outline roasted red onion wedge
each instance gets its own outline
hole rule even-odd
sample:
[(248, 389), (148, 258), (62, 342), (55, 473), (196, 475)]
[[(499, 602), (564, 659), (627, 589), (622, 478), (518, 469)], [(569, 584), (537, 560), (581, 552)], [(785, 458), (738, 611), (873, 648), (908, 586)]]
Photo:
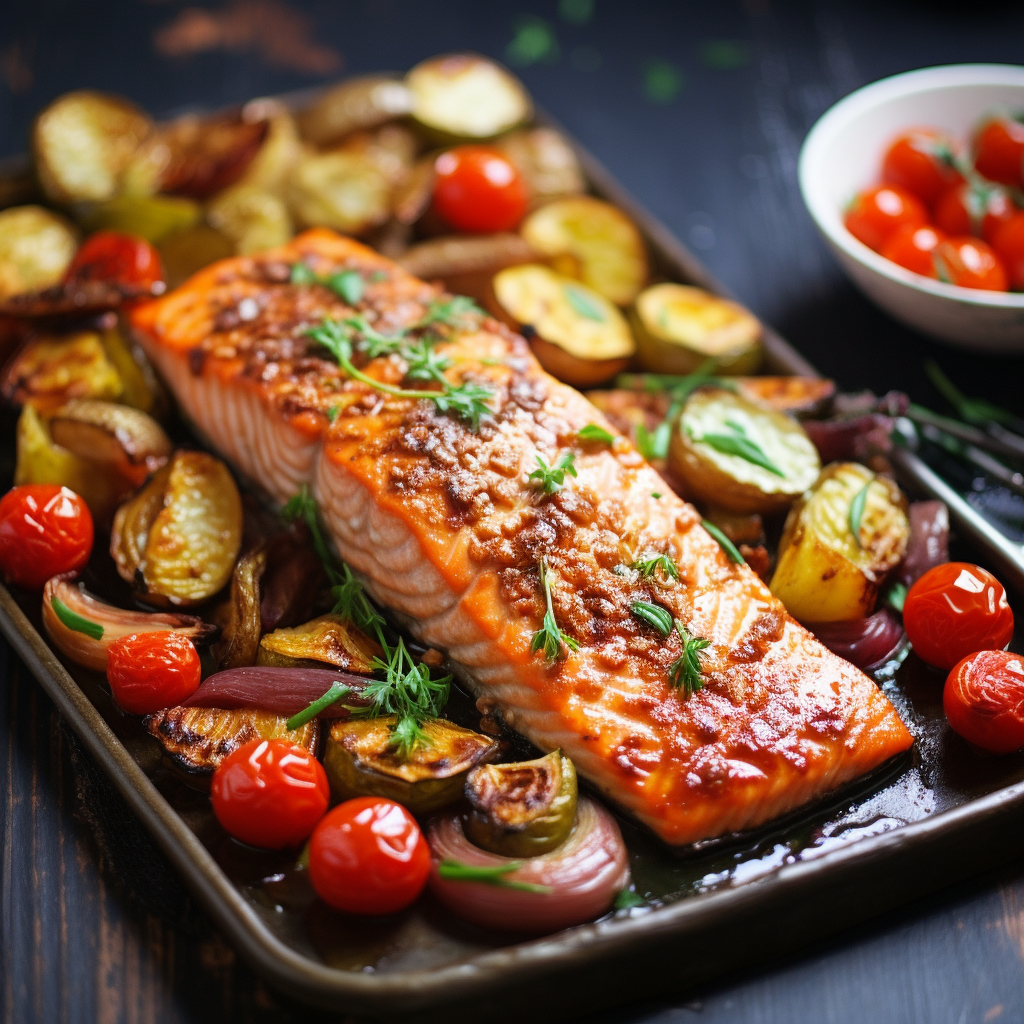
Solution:
[(888, 609), (883, 609), (861, 619), (807, 625), (817, 638), (834, 653), (863, 669), (882, 663), (897, 653), (904, 640), (903, 628), (897, 616)]
[(930, 569), (949, 561), (948, 547), (949, 527), (948, 509), (943, 502), (936, 500), (913, 502), (909, 507), (910, 534), (905, 557), (896, 571), (896, 579), (908, 587)]
[[(588, 797), (579, 798), (576, 824), (566, 841), (552, 852), (519, 861), (489, 853), (473, 845), (465, 836), (460, 815), (456, 812), (435, 818), (427, 829), (432, 858), (431, 888), (442, 903), (458, 915), (483, 927), (533, 933), (549, 933), (592, 920), (610, 909), (617, 893), (628, 886), (630, 877), (626, 849), (617, 824), (609, 812)], [(472, 869), (491, 869), (499, 879), (497, 883), (442, 878), (438, 870), (443, 861), (454, 862)], [(532, 887), (527, 889), (509, 887), (509, 883)]]

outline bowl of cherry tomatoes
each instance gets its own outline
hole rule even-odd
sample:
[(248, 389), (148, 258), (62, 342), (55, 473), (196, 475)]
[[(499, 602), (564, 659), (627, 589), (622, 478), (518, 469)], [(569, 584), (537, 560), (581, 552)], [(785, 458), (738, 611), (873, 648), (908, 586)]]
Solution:
[(801, 193), (814, 221), (847, 274), (866, 295), (902, 323), (940, 340), (995, 353), (1024, 350), (1024, 67), (1001, 65), (953, 65), (914, 71), (884, 79), (856, 91), (828, 110), (811, 130), (802, 147), (799, 168)]

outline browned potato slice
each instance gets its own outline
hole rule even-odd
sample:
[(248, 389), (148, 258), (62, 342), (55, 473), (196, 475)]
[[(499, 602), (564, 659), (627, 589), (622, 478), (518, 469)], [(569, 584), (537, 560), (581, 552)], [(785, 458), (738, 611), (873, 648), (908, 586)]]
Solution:
[(716, 296), (700, 288), (669, 283), (649, 287), (637, 297), (632, 317), (640, 361), (645, 369), (657, 373), (681, 375), (691, 373), (709, 359), (714, 359), (716, 372), (742, 374), (755, 370), (761, 358), (761, 324), (753, 315), (736, 303)]
[(91, 232), (103, 229), (109, 229), (139, 236), (155, 243), (176, 231), (186, 228), (198, 222), (202, 215), (202, 209), (196, 201), (182, 197), (155, 195), (121, 195), (94, 206), (81, 220), (86, 231)]
[(532, 114), (532, 104), (524, 87), (512, 74), (494, 62), (474, 54), (453, 54), (429, 59), (415, 66), (406, 76), (405, 83), (411, 92), (411, 115), (439, 141), (476, 140), (491, 138), (529, 120)]
[(739, 513), (768, 512), (785, 508), (814, 482), (821, 468), (817, 450), (796, 419), (754, 403), (732, 391), (711, 387), (697, 390), (689, 398), (673, 434), (669, 451), (669, 465), (693, 498)]
[(368, 76), (343, 82), (325, 92), (309, 107), (298, 115), (298, 126), (303, 138), (318, 146), (330, 145), (357, 131), (372, 129), (386, 122), (408, 114), (412, 107), (412, 95), (404, 83), (388, 77)]
[(120, 192), (124, 175), (138, 147), (150, 134), (153, 125), (147, 115), (125, 99), (83, 89), (65, 94), (49, 105), (38, 117), (33, 128), (32, 147), (37, 170), (44, 192), (51, 201), (63, 204), (108, 200)]
[(175, 288), (206, 266), (235, 254), (234, 244), (223, 233), (208, 225), (200, 223), (172, 234), (161, 240), (157, 247), (160, 254), (168, 288)]
[(533, 199), (548, 199), (560, 196), (581, 194), (586, 191), (586, 184), (581, 167), (571, 146), (559, 132), (549, 128), (536, 128), (530, 130), (511, 133), (500, 140), (497, 145), (519, 170)]
[(806, 415), (818, 412), (836, 394), (835, 382), (824, 378), (793, 376), (750, 376), (733, 378), (733, 382), (744, 396), (764, 406), (796, 415)]
[(498, 233), (479, 236), (453, 236), (434, 238), (410, 247), (397, 261), (412, 274), (425, 280), (447, 280), (458, 275), (473, 274), (494, 274), (508, 267), (537, 261), (537, 254), (520, 235)]
[(364, 155), (340, 151), (323, 154), (305, 156), (295, 168), (287, 187), (287, 200), (294, 218), (304, 226), (322, 225), (349, 234), (360, 234), (385, 221), (389, 217), (391, 188), (389, 181), (372, 160)]
[(617, 305), (624, 306), (632, 302), (646, 282), (648, 271), (646, 249), (637, 227), (619, 210), (607, 202), (588, 196), (572, 196), (550, 202), (530, 214), (520, 227), (520, 232), (535, 250), (550, 258), (553, 267), (569, 276), (578, 277), (589, 287)]
[(329, 613), (295, 628), (280, 628), (261, 638), (258, 664), (292, 666), (309, 662), (326, 663), (356, 674), (366, 674), (371, 671), (373, 658), (381, 654), (379, 646), (341, 617)]
[(346, 153), (364, 158), (374, 165), (394, 187), (403, 183), (410, 173), (419, 148), (418, 140), (411, 130), (401, 125), (386, 125), (374, 132), (359, 132), (331, 151)]
[(888, 572), (902, 560), (910, 534), (906, 500), (895, 483), (857, 463), (835, 463), (826, 467), (812, 489), (791, 508), (780, 545), (776, 569), (771, 581), (771, 589), (794, 617), (803, 622), (842, 621), (865, 617), (874, 609), (878, 591)]
[(266, 134), (258, 150), (238, 180), (234, 183), (236, 187), (247, 187), (272, 192), (279, 189), (302, 154), (302, 147), (294, 117), (284, 104), (274, 99), (266, 98), (251, 101), (244, 106), (241, 113), (241, 121), (246, 124), (266, 124)]
[(237, 185), (224, 191), (209, 204), (207, 212), (210, 225), (232, 241), (236, 252), (243, 255), (282, 245), (291, 239), (293, 232), (291, 217), (283, 200), (271, 192), (247, 185)]
[(607, 380), (627, 365), (635, 346), (626, 321), (617, 308), (599, 294), (540, 265), (527, 264), (501, 271), (494, 279), (493, 285), (498, 315), (529, 335), (531, 347), (544, 368), (560, 379), (577, 387), (595, 386)]
[(255, 665), (259, 649), (262, 624), (261, 615), (261, 580), (267, 566), (267, 546), (262, 546), (239, 559), (233, 571), (230, 595), (227, 605), (222, 637), (213, 650), (220, 670)]
[(61, 281), (77, 249), (77, 237), (71, 226), (61, 217), (39, 206), (23, 206), (0, 211), (0, 302), (14, 295), (43, 290)]

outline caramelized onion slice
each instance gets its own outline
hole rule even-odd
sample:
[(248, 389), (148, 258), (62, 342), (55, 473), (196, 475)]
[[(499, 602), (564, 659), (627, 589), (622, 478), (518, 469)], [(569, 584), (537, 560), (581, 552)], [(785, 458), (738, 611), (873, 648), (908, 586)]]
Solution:
[(617, 893), (629, 885), (629, 869), (626, 849), (617, 824), (609, 812), (590, 798), (580, 797), (576, 825), (567, 840), (552, 852), (518, 862), (521, 866), (502, 875), (505, 881), (543, 887), (548, 891), (529, 891), (481, 882), (442, 879), (438, 873), (441, 861), (453, 860), (472, 867), (505, 868), (517, 861), (487, 852), (473, 845), (465, 836), (460, 815), (454, 812), (434, 819), (427, 830), (432, 859), (431, 888), (442, 903), (458, 915), (483, 927), (534, 933), (549, 933), (594, 919), (610, 909)]
[(869, 616), (859, 619), (812, 624), (808, 627), (821, 642), (833, 652), (860, 668), (865, 669), (886, 661), (897, 653), (903, 643), (905, 634), (897, 617), (887, 609), (882, 609)]
[(908, 514), (910, 526), (910, 533), (904, 560), (896, 571), (896, 579), (908, 587), (933, 567), (948, 562), (949, 518), (947, 506), (940, 500), (928, 500), (911, 503)]

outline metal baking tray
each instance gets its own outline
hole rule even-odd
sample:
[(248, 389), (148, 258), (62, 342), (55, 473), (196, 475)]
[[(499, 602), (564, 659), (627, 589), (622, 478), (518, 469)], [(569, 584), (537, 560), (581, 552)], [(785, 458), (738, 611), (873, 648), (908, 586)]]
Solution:
[[(650, 906), (611, 914), (594, 923), (535, 940), (490, 933), (456, 921), (427, 897), (408, 913), (383, 921), (347, 918), (318, 904), (287, 856), (246, 850), (229, 840), (216, 824), (205, 795), (169, 767), (156, 742), (113, 704), (101, 675), (63, 663), (42, 637), (37, 595), (15, 594), (0, 585), (0, 629), (219, 927), (242, 955), (270, 984), (305, 1002), (350, 1014), (423, 1021), (486, 1014), (492, 1019), (562, 1020), (592, 1009), (648, 997), (775, 957), (1010, 858), (1017, 849), (1024, 806), (1024, 754), (1000, 758), (980, 756), (947, 729), (941, 706), (941, 678), (912, 658), (879, 680), (918, 738), (912, 752), (848, 789), (764, 829), (699, 845), (683, 856), (669, 851), (629, 822), (622, 822), (638, 890), (650, 897)], [(590, 154), (576, 147), (594, 192), (627, 211), (645, 234), (656, 272), (723, 294), (723, 289), (673, 235), (643, 209)], [(765, 330), (766, 371), (814, 375), (814, 369), (779, 334)], [(900, 466), (903, 482), (919, 494), (935, 490), (912, 460)], [(1009, 571), (1005, 560), (981, 543), (995, 569)], [(13, 462), (13, 443), (0, 444), (0, 459)], [(980, 537), (956, 517), (963, 541)]]

